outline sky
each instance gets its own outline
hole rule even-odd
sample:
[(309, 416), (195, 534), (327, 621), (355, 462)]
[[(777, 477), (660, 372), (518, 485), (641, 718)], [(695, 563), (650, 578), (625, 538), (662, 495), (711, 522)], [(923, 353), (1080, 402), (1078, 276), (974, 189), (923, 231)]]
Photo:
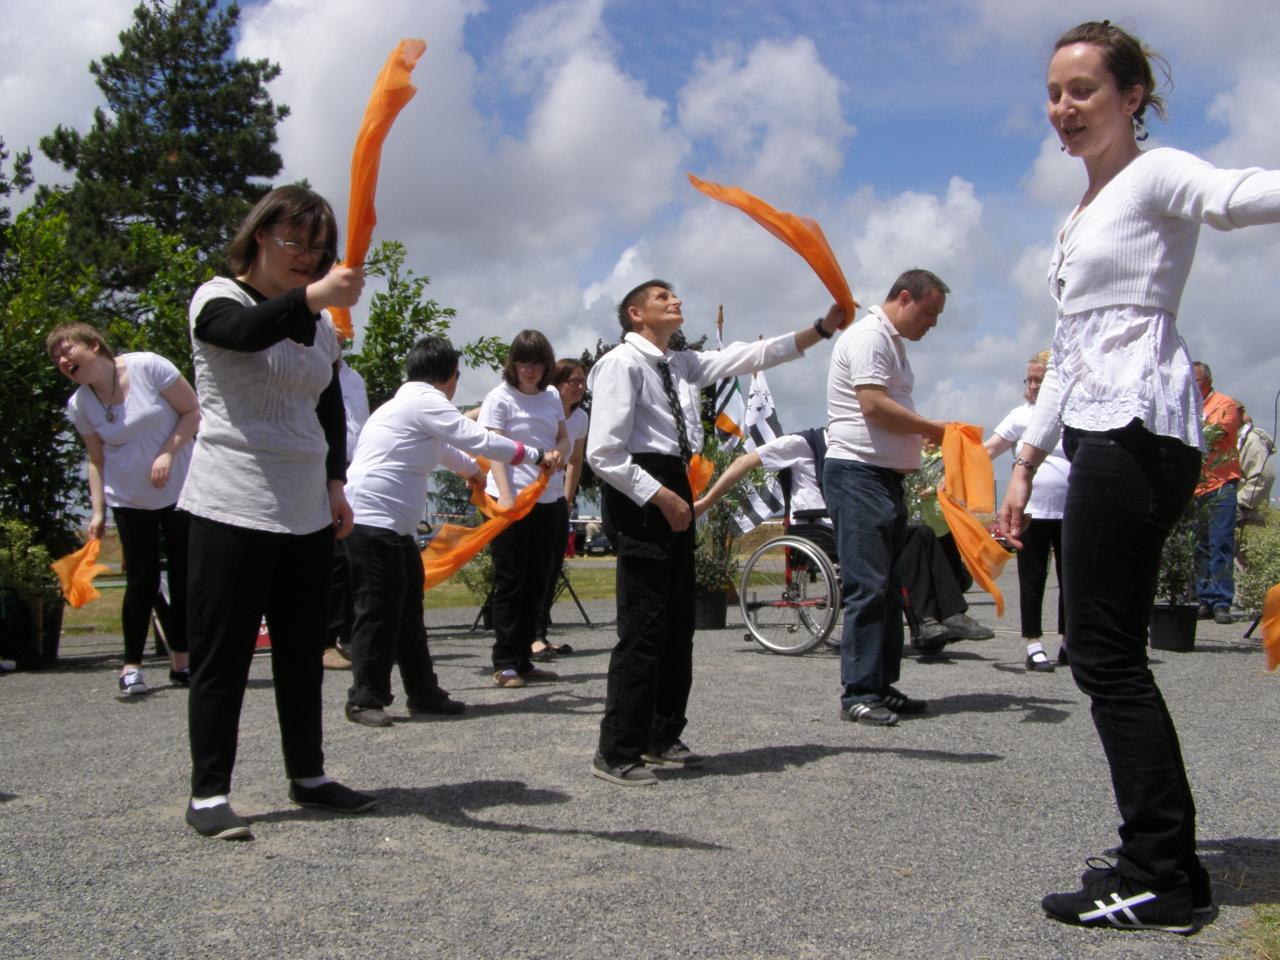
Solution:
[[(859, 302), (880, 303), (900, 270), (921, 265), (938, 273), (953, 290), (938, 326), (910, 350), (917, 408), (927, 416), (980, 424), (987, 433), (1021, 397), (1025, 360), (1051, 343), (1054, 315), (1045, 280), (1052, 237), (1085, 189), (1083, 167), (1060, 152), (1045, 116), (1044, 72), (1055, 37), (1079, 20), (1111, 18), (1163, 54), (1172, 69), (1168, 122), (1151, 119), (1148, 146), (1179, 146), (1223, 166), (1280, 168), (1279, 6), (1272, 0), (1140, 0), (1115, 4), (1075, 3), (1069, 19), (1049, 0), (612, 0), (492, 0), (268, 0), (243, 5), (236, 54), (281, 64), (269, 93), (292, 111), (280, 128), (281, 183), (305, 178), (331, 201), (345, 224), (350, 153), (373, 79), (400, 37), (421, 37), (429, 44), (412, 77), (420, 90), (393, 127), (384, 148), (375, 238), (404, 241), (410, 268), (431, 278), (430, 296), (458, 310), (454, 341), (541, 329), (562, 356), (617, 338), (616, 300), (645, 278), (663, 277), (682, 295), (687, 335), (712, 334), (718, 305), (724, 305), (727, 340), (794, 330), (826, 312), (831, 297), (801, 260), (741, 214), (692, 190), (685, 173), (742, 187), (781, 208), (813, 217), (823, 226)], [(1210, 363), (1218, 388), (1244, 402), (1268, 431), (1280, 378), (1277, 319), (1280, 225), (1221, 234), (1206, 227), (1177, 321), (1193, 357)], [(10, 0), (0, 32), (0, 132), (11, 151), (32, 146), (59, 123), (84, 130), (102, 99), (88, 72), (88, 61), (118, 48), (117, 34), (131, 22), (134, 0)], [(829, 345), (819, 343), (805, 357), (767, 374), (785, 430), (823, 423)], [(457, 400), (477, 402), (498, 378), (484, 369), (463, 376)], [(36, 178), (54, 182), (62, 173), (40, 158)]]

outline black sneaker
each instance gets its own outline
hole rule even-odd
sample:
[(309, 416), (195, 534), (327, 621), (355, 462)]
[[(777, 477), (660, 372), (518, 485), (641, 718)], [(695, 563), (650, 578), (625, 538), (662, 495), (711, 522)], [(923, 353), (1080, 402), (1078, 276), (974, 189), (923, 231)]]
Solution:
[(290, 781), (289, 792), (289, 799), (298, 805), (318, 808), (346, 814), (354, 814), (372, 810), (377, 804), (377, 800), (372, 796), (358, 792), (335, 781), (330, 781), (315, 787), (302, 787), (294, 781)]
[[(1188, 871), (1190, 879), (1191, 908), (1194, 915), (1201, 917), (1212, 915), (1214, 908), (1210, 876), (1203, 866), (1196, 862)], [(1116, 870), (1116, 865), (1102, 857), (1089, 857), (1086, 861), (1088, 869), (1081, 874), (1081, 884), (1087, 884), (1093, 879)]]
[(944, 642), (952, 638), (951, 631), (943, 624), (932, 618), (924, 618), (919, 621), (919, 631), (911, 640), (918, 646), (940, 641)]
[(646, 768), (644, 762), (626, 762), (619, 764), (611, 764), (598, 753), (593, 760), (591, 774), (598, 778), (617, 785), (626, 786), (645, 786), (654, 785), (658, 782), (655, 774)]
[(187, 823), (203, 836), (215, 839), (234, 840), (232, 839), (252, 840), (253, 836), (248, 822), (236, 814), (228, 803), (221, 803), (214, 806), (198, 809), (189, 804), (185, 817)]
[(1065, 923), (1089, 927), (1111, 927), (1119, 929), (1158, 930), (1183, 934), (1193, 933), (1195, 928), (1189, 887), (1184, 886), (1158, 892), (1131, 881), (1115, 868), (1091, 872), (1079, 891), (1046, 895), (1040, 903), (1048, 916)]
[(353, 723), (370, 727), (388, 727), (394, 725), (391, 717), (378, 707), (362, 707), (348, 703), (345, 707), (345, 717)]
[(689, 768), (701, 767), (704, 762), (704, 758), (690, 750), (687, 745), (678, 739), (664, 749), (653, 748), (641, 756), (644, 761), (651, 764)]
[(957, 640), (970, 640), (975, 641), (993, 639), (995, 635), (993, 630), (963, 613), (959, 613), (943, 620), (942, 624), (949, 632), (952, 639)]
[(177, 686), (186, 688), (190, 686), (190, 667), (185, 667), (181, 670), (169, 670), (169, 678), (171, 683)]
[(410, 714), (459, 715), (465, 711), (466, 703), (450, 698), (449, 693), (441, 688), (436, 688), (428, 696), (421, 698), (409, 698), (407, 702), (407, 708)]
[(841, 711), (841, 715), (844, 720), (881, 726), (892, 726), (898, 722), (898, 715), (892, 711), (882, 702), (877, 700), (865, 702), (857, 702), (847, 709)]
[(894, 687), (890, 686), (881, 696), (884, 705), (894, 712), (900, 715), (913, 715), (925, 713), (928, 708), (927, 701), (910, 698)]

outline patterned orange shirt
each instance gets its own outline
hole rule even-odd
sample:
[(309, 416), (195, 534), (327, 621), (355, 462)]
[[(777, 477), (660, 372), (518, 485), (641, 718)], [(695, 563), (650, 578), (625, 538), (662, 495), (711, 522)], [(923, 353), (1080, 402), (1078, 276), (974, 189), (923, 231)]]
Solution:
[(1206, 425), (1216, 425), (1224, 431), (1209, 448), (1203, 463), (1200, 483), (1195, 492), (1197, 496), (1212, 492), (1231, 480), (1240, 480), (1242, 476), (1236, 443), (1237, 434), (1241, 424), (1241, 418), (1235, 400), (1220, 392), (1212, 390), (1204, 400), (1204, 421)]

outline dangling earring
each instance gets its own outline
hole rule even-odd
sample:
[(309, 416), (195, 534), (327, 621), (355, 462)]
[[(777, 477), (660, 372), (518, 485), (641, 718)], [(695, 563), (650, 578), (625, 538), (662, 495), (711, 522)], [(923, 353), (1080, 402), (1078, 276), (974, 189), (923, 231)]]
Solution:
[(1143, 142), (1147, 140), (1150, 132), (1145, 129), (1145, 124), (1143, 119), (1135, 114), (1131, 118), (1136, 142)]
[(1065, 144), (1060, 144), (1059, 148), (1061, 152), (1066, 152), (1067, 148)]

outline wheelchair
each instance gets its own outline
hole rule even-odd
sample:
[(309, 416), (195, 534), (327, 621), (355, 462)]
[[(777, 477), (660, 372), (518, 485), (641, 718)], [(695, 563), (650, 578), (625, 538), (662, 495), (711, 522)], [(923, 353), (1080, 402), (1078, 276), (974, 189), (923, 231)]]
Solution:
[[(825, 510), (797, 510), (790, 522), (784, 521), (784, 533), (760, 545), (745, 562), (738, 591), (741, 614), (748, 631), (743, 640), (756, 642), (769, 651), (783, 655), (802, 655), (822, 644), (838, 648), (841, 640), (835, 629), (841, 610), (841, 585), (833, 529), (823, 521), (829, 516)], [(904, 589), (903, 604), (912, 649), (926, 657), (939, 655), (948, 641), (918, 641), (919, 625)]]

